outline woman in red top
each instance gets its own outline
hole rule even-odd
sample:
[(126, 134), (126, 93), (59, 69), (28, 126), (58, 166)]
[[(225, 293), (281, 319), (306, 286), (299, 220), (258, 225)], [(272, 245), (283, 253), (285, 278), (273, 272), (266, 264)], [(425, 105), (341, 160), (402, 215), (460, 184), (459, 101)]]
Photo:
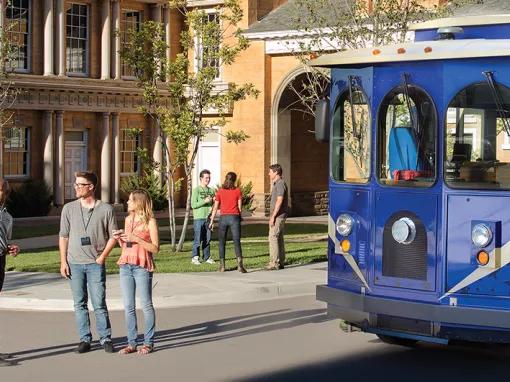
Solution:
[(234, 185), (238, 176), (233, 172), (228, 172), (222, 187), (216, 193), (214, 206), (211, 215), (210, 229), (212, 229), (214, 222), (214, 218), (219, 208), (221, 213), (220, 215), (218, 233), (220, 266), (218, 271), (225, 272), (225, 247), (228, 231), (230, 227), (232, 235), (238, 267), (237, 268), (240, 273), (247, 273), (243, 265), (242, 252), (240, 240), (241, 232), (241, 219), (242, 197), (241, 190)]
[[(128, 215), (125, 220), (124, 230), (117, 230), (113, 235), (120, 243), (122, 250), (120, 258), (117, 263), (120, 268), (120, 282), (124, 303), (128, 345), (118, 352), (122, 354), (138, 353), (144, 355), (152, 352), (154, 344), (155, 326), (155, 313), (152, 301), (152, 283), (154, 267), (153, 256), (159, 252), (159, 241), (157, 224), (153, 214), (151, 198), (145, 190), (135, 190), (129, 195), (128, 206)], [(137, 350), (137, 339), (138, 335), (135, 299), (136, 290), (139, 295), (144, 317), (144, 327), (145, 331), (143, 345)]]

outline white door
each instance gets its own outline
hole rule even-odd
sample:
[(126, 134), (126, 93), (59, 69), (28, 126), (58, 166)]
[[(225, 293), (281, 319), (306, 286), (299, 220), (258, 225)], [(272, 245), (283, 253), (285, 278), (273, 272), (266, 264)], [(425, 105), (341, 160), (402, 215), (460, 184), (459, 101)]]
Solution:
[(86, 132), (66, 132), (71, 140), (66, 139), (65, 146), (65, 167), (64, 171), (65, 175), (65, 199), (67, 200), (75, 198), (74, 188), (73, 185), (75, 181), (75, 172), (80, 171), (85, 171), (87, 168), (87, 145)]
[(221, 171), (221, 156), (219, 135), (215, 131), (210, 133), (206, 134), (199, 146), (195, 168), (196, 170), (195, 186), (199, 184), (199, 173), (204, 169), (211, 171), (211, 178), (210, 187), (217, 187), (223, 181)]

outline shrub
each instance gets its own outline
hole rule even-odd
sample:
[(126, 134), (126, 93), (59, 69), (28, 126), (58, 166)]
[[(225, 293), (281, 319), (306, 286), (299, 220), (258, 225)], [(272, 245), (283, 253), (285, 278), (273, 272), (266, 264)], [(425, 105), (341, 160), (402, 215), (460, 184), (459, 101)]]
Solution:
[(154, 211), (164, 210), (168, 206), (167, 191), (167, 187), (161, 184), (159, 177), (152, 171), (144, 171), (143, 176), (137, 175), (132, 175), (123, 179), (120, 190), (128, 195), (133, 191), (137, 189), (143, 189), (147, 191), (152, 199), (153, 207)]
[(50, 189), (45, 181), (29, 179), (18, 187), (12, 189), (8, 199), (6, 203), (7, 209), (13, 217), (21, 217), (46, 216), (49, 212), (51, 208), (52, 197)]

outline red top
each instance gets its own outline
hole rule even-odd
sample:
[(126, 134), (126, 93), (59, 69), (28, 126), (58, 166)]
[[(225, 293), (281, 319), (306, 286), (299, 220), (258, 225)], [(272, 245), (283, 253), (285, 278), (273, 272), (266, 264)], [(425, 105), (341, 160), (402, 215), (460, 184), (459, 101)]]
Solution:
[(232, 189), (228, 189), (220, 188), (216, 194), (216, 201), (218, 201), (220, 206), (221, 215), (240, 215), (240, 211), (238, 207), (238, 200), (241, 200), (242, 196), (241, 192), (239, 188)]
[[(137, 265), (148, 270), (149, 272), (153, 272), (155, 268), (152, 253), (147, 250), (137, 243), (132, 243), (131, 247), (127, 247), (126, 242), (120, 242), (122, 250), (121, 255), (117, 263), (119, 265), (128, 264)], [(150, 233), (148, 228), (144, 228), (132, 221), (129, 228), (127, 226), (127, 221), (125, 229), (129, 229), (131, 233), (148, 242), (151, 242)]]

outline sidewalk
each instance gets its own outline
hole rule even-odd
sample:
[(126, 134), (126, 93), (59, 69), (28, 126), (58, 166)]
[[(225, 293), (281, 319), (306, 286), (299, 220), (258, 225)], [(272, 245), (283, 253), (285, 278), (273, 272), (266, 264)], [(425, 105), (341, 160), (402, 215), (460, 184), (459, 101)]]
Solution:
[[(169, 274), (154, 274), (153, 302), (157, 309), (183, 306), (224, 304), (257, 301), (283, 297), (290, 297), (304, 295), (314, 295), (316, 285), (327, 283), (327, 262), (300, 266), (288, 266), (284, 270), (276, 271), (255, 270), (243, 275), (235, 271), (221, 273), (216, 272)], [(46, 311), (73, 311), (72, 297), (68, 281), (61, 278), (59, 274), (8, 272), (3, 290), (0, 297), (0, 309)], [(107, 301), (109, 310), (122, 310), (123, 307), (118, 275), (107, 275)]]

